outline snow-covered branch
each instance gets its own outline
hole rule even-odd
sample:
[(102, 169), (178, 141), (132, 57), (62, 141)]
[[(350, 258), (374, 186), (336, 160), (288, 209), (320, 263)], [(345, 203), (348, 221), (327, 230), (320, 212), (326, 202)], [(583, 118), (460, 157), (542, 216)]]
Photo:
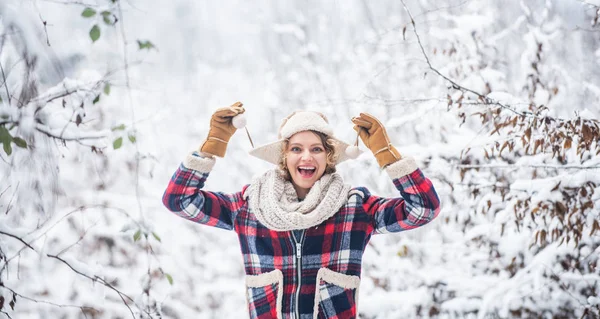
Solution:
[(458, 165), (454, 165), (454, 167), (462, 169), (509, 169), (532, 168), (555, 169), (561, 170), (564, 169), (589, 170), (600, 169), (600, 165), (592, 165), (588, 166), (582, 165), (559, 165), (541, 164), (537, 165), (533, 164), (529, 165), (502, 164), (483, 164), (479, 165), (465, 164), (460, 164)]

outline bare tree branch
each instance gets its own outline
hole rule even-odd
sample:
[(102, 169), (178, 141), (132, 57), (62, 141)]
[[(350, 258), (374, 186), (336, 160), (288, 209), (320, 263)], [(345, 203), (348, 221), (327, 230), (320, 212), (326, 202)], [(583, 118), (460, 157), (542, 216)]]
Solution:
[(125, 305), (129, 310), (133, 318), (135, 319), (135, 315), (128, 303), (128, 301), (132, 303), (141, 309), (132, 298), (125, 294), (103, 279), (95, 275), (93, 277), (86, 274), (76, 269), (66, 261), (58, 256), (49, 254), (47, 254), (48, 257), (56, 259), (62, 262), (66, 265), (72, 270), (76, 273), (95, 282), (99, 282), (103, 285), (117, 293)]
[[(39, 234), (36, 238), (31, 241), (32, 243), (36, 241), (49, 232), (52, 229), (66, 218), (77, 212), (82, 212), (86, 209), (97, 208), (101, 208), (114, 210), (121, 213), (126, 216), (135, 223), (138, 227), (142, 228), (142, 225), (134, 219), (123, 209), (114, 207), (110, 207), (105, 205), (99, 205), (95, 206), (88, 206), (90, 207), (81, 206), (71, 211), (63, 216), (47, 229)], [(21, 253), (25, 247), (21, 248), (15, 255), (7, 259), (6, 261), (9, 262)]]
[(8, 102), (9, 105), (10, 103), (11, 97), (8, 89), (6, 76), (1, 61), (0, 62), (0, 68), (2, 75), (3, 81), (7, 96)]
[[(2, 197), (5, 192), (12, 186), (10, 185), (8, 185), (6, 189), (1, 192), (0, 193), (0, 197)], [(2, 125), (1, 122), (0, 125)]]
[(576, 0), (579, 2), (583, 4), (587, 5), (591, 7), (598, 8), (600, 8), (600, 6), (597, 5), (583, 0)]
[(32, 250), (35, 251), (35, 250), (31, 245), (26, 242), (21, 238), (15, 235), (1, 231), (0, 230), (0, 234), (2, 234), (16, 239), (23, 243), (25, 245)]
[[(425, 50), (420, 37), (413, 17), (404, 0), (400, 0), (404, 8), (411, 20), (410, 22), (413, 27), (413, 31), (416, 37), (421, 51), (423, 55), (430, 70), (431, 70), (438, 75), (451, 84), (454, 89), (474, 94), (476, 96), (487, 105), (496, 105), (513, 113), (525, 117), (534, 118), (538, 118), (540, 117), (536, 114), (528, 111), (520, 112), (516, 110), (511, 107), (500, 102), (490, 98), (485, 95), (474, 90), (461, 85), (456, 82), (443, 74), (434, 67), (433, 66)], [(567, 119), (555, 118), (553, 119), (560, 122), (564, 122), (568, 121)], [(594, 120), (590, 121), (598, 122)]]
[(37, 11), (38, 11), (38, 15), (43, 25), (44, 30), (46, 38), (46, 43), (49, 47), (51, 46), (49, 40), (49, 38), (47, 30), (47, 21), (43, 19), (43, 18), (37, 4), (38, 3), (34, 1), (34, 5)]
[[(135, 123), (136, 123), (133, 103), (133, 99), (131, 93), (130, 79), (127, 53), (127, 41), (126, 34), (124, 26), (124, 19), (122, 11), (121, 2), (117, 2), (117, 8), (119, 13), (119, 17), (121, 21), (120, 25), (121, 33), (123, 41), (123, 54), (124, 68), (126, 79), (126, 84), (130, 106), (131, 112), (131, 125), (133, 130), (135, 131)], [(136, 150), (135, 163), (135, 191), (137, 200), (138, 208), (142, 220), (144, 219), (144, 215), (142, 206), (141, 201), (139, 182), (140, 155), (138, 142), (133, 144)]]
[(475, 95), (484, 101), (489, 104), (497, 105), (510, 111), (516, 114), (524, 116), (532, 116), (527, 114), (519, 112), (503, 104), (493, 100), (478, 92), (471, 89), (465, 87), (457, 83), (433, 67), (427, 54), (424, 48), (420, 37), (417, 31), (416, 24), (412, 15), (410, 11), (403, 0), (401, 1), (405, 10), (408, 14), (411, 20), (411, 23), (413, 27), (413, 31), (417, 39), (419, 46), (428, 66), (431, 70), (450, 83), (451, 83), (453, 88), (463, 91), (469, 92)]
[(580, 169), (578, 170), (587, 169), (600, 169), (600, 165), (585, 166), (577, 165), (551, 165), (547, 164), (541, 165), (519, 165), (509, 164), (505, 165), (499, 164), (475, 165), (468, 165), (454, 165), (454, 167), (464, 169), (494, 169), (498, 168), (505, 169), (531, 168), (561, 169)]
[(62, 254), (68, 250), (72, 247), (76, 245), (82, 241), (89, 230), (97, 224), (97, 222), (96, 222), (91, 225), (91, 226), (84, 230), (83, 234), (80, 235), (77, 241), (69, 245), (63, 249), (61, 250), (56, 254), (57, 256)]
[(37, 303), (47, 304), (53, 306), (63, 308), (78, 308), (83, 312), (85, 317), (85, 310), (88, 309), (93, 310), (97, 312), (99, 312), (99, 310), (92, 307), (86, 306), (68, 305), (62, 304), (58, 304), (51, 302), (43, 300), (39, 300), (29, 297), (17, 292), (14, 290), (4, 285), (2, 285), (1, 287), (8, 290), (17, 296), (23, 299), (31, 301)]
[(60, 135), (58, 135), (50, 131), (49, 128), (41, 124), (37, 124), (36, 126), (36, 130), (50, 137), (51, 137), (65, 141), (75, 141), (79, 142), (83, 140), (94, 140), (103, 139), (107, 136), (103, 135), (99, 135), (95, 136), (94, 135), (78, 137), (67, 137)]
[(88, 7), (100, 7), (100, 5), (93, 3), (86, 3), (82, 1), (74, 1), (68, 0), (70, 1), (51, 0), (41, 0), (43, 1), (60, 4), (67, 5), (78, 5)]
[(10, 200), (9, 201), (7, 205), (7, 206), (5, 214), (6, 216), (9, 213), (12, 208), (12, 202), (18, 190), (20, 183), (21, 182), (18, 182), (14, 192), (13, 193)]

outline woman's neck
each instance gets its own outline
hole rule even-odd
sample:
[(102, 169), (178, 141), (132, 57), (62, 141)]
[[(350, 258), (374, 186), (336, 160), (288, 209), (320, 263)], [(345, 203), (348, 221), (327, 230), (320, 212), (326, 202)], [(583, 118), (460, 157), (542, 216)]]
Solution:
[(302, 188), (298, 186), (293, 183), (292, 183), (297, 194), (298, 200), (300, 201), (304, 200), (304, 199), (310, 190), (311, 189)]

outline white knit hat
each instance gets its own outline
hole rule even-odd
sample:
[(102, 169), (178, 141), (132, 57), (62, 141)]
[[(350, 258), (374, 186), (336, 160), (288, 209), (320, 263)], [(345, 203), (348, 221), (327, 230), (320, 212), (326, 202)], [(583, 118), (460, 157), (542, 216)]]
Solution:
[(355, 158), (355, 156), (350, 157), (346, 150), (350, 145), (334, 137), (333, 132), (325, 116), (319, 112), (307, 111), (296, 111), (284, 119), (278, 131), (278, 141), (271, 143), (252, 149), (249, 153), (251, 155), (271, 163), (278, 165), (280, 160), (285, 139), (289, 138), (293, 135), (300, 132), (309, 130), (324, 133), (335, 141), (335, 147), (338, 157), (335, 164), (337, 164), (351, 158)]

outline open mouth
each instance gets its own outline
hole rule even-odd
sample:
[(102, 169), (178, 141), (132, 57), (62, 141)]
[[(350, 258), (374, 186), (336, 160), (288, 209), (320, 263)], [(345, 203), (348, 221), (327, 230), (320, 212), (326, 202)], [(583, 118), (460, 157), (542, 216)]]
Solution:
[(307, 166), (301, 166), (297, 169), (299, 173), (303, 178), (310, 178), (315, 174), (316, 170), (316, 168), (315, 167)]

